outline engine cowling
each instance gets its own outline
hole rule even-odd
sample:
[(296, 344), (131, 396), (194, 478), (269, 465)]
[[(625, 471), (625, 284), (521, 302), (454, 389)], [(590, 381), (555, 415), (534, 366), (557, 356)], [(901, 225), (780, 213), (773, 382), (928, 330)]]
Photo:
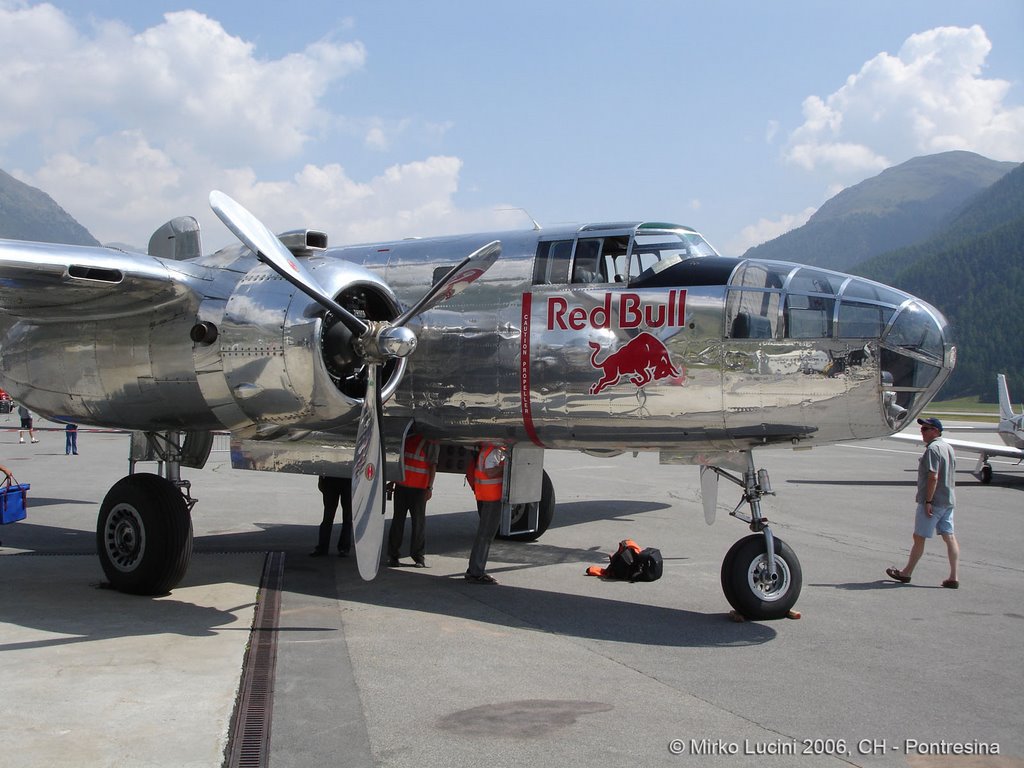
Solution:
[[(212, 332), (197, 331), (202, 337), (215, 337), (208, 345), (218, 348), (223, 382), (211, 405), (230, 429), (242, 426), (244, 422), (255, 423), (258, 432), (268, 436), (286, 429), (325, 430), (356, 420), (362, 408), (366, 377), (366, 364), (351, 349), (351, 333), (337, 319), (262, 263), (251, 269), (234, 287)], [(305, 266), (338, 303), (363, 320), (392, 320), (400, 314), (399, 302), (384, 281), (365, 268), (323, 255), (306, 259)], [(406, 367), (406, 359), (390, 359), (383, 367), (381, 395), (386, 400), (398, 386)], [(232, 403), (222, 402), (228, 394)]]

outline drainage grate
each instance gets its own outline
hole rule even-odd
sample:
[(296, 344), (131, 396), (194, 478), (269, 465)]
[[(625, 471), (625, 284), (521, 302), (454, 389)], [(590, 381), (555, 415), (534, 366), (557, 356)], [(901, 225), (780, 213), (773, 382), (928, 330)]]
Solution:
[(278, 632), (278, 623), (285, 557), (283, 552), (270, 552), (266, 557), (252, 629), (243, 667), (242, 678), (228, 742), (226, 768), (262, 768), (269, 765), (270, 732)]

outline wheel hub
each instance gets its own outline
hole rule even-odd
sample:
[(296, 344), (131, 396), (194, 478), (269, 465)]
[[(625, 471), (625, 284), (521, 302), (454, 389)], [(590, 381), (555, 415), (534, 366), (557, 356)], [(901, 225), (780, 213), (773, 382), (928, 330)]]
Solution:
[(775, 575), (769, 573), (767, 555), (761, 555), (751, 562), (748, 572), (748, 582), (751, 590), (766, 602), (772, 602), (780, 599), (788, 592), (790, 581), (790, 575), (788, 566), (782, 558), (775, 556)]
[(134, 569), (140, 561), (145, 551), (145, 534), (143, 524), (138, 512), (132, 507), (121, 505), (113, 509), (107, 520), (104, 539), (107, 553), (112, 564), (121, 572), (128, 572)]

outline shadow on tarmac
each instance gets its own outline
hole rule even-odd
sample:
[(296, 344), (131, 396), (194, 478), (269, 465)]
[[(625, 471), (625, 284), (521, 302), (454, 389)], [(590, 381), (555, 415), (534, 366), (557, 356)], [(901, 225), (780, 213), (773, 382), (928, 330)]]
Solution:
[[(5, 601), (0, 617), (5, 623), (62, 635), (57, 637), (0, 643), (0, 652), (63, 646), (103, 640), (172, 634), (181, 636), (202, 637), (233, 629), (225, 626), (237, 621), (237, 612), (252, 608), (255, 602), (223, 609), (199, 605), (167, 595), (156, 598), (124, 594), (104, 587), (102, 583), (102, 570), (92, 558), (71, 556), (46, 557), (17, 555), (0, 559), (2, 565), (19, 571), (10, 579), (20, 581), (18, 593)], [(197, 563), (194, 559), (192, 572), (198, 575), (208, 571), (229, 578), (241, 568), (227, 569), (220, 563)], [(179, 589), (195, 585), (197, 581), (186, 576)]]
[[(194, 560), (180, 588), (207, 585), (227, 578), (259, 588), (259, 574), (251, 569), (234, 569), (227, 573), (199, 566), (214, 553), (271, 551), (270, 543), (286, 543), (284, 591), (333, 600), (337, 599), (372, 606), (440, 615), (585, 639), (673, 647), (744, 647), (769, 642), (778, 634), (768, 626), (754, 622), (734, 623), (723, 613), (709, 614), (645, 604), (645, 585), (592, 579), (593, 587), (616, 597), (571, 594), (519, 586), (483, 587), (466, 583), (460, 575), (435, 575), (419, 569), (383, 568), (374, 583), (360, 581), (354, 558), (308, 558), (316, 526), (262, 525), (261, 531), (197, 537)], [(101, 588), (102, 573), (94, 560), (90, 565), (95, 582), (75, 576), (83, 568), (68, 569), (66, 578), (33, 587), (32, 609), (4, 619), (28, 627), (75, 636), (0, 645), (0, 651), (26, 647), (44, 647), (121, 637), (172, 634), (199, 636), (212, 634), (233, 619), (242, 606), (225, 611), (191, 604), (166, 596), (158, 599), (127, 595)], [(493, 574), (561, 563), (593, 564), (607, 557), (599, 548), (587, 549), (495, 541), (491, 560), (514, 565), (490, 569)], [(428, 546), (428, 561), (431, 556), (467, 557), (475, 531), (475, 523), (469, 515), (447, 514), (443, 531), (434, 526), (442, 551)], [(48, 559), (37, 555), (9, 555), (9, 565)], [(280, 632), (325, 631), (319, 627), (290, 627)], [(80, 531), (65, 531), (77, 539), (88, 538), (94, 546), (94, 536)], [(337, 569), (345, 569), (352, 578), (336, 579)], [(96, 556), (91, 548), (81, 560)], [(52, 541), (55, 528), (46, 529)]]
[[(468, 584), (460, 576), (434, 575), (390, 569), (390, 576), (384, 584), (346, 583), (339, 587), (339, 598), (352, 602), (407, 611), (424, 612), (584, 639), (645, 645), (685, 648), (747, 647), (762, 644), (776, 638), (777, 632), (769, 626), (753, 622), (735, 623), (724, 613), (707, 614), (642, 603), (644, 584), (591, 580), (601, 591), (614, 591), (620, 599), (557, 592), (519, 586), (483, 586)], [(494, 568), (488, 572), (498, 576), (513, 569)]]

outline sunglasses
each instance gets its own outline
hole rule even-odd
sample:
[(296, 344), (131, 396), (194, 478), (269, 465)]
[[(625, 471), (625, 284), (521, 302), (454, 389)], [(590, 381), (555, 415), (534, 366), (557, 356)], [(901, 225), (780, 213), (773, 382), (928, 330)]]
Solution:
[(924, 432), (926, 431), (933, 430), (937, 430), (937, 428), (933, 426), (923, 425), (920, 427), (920, 431)]

